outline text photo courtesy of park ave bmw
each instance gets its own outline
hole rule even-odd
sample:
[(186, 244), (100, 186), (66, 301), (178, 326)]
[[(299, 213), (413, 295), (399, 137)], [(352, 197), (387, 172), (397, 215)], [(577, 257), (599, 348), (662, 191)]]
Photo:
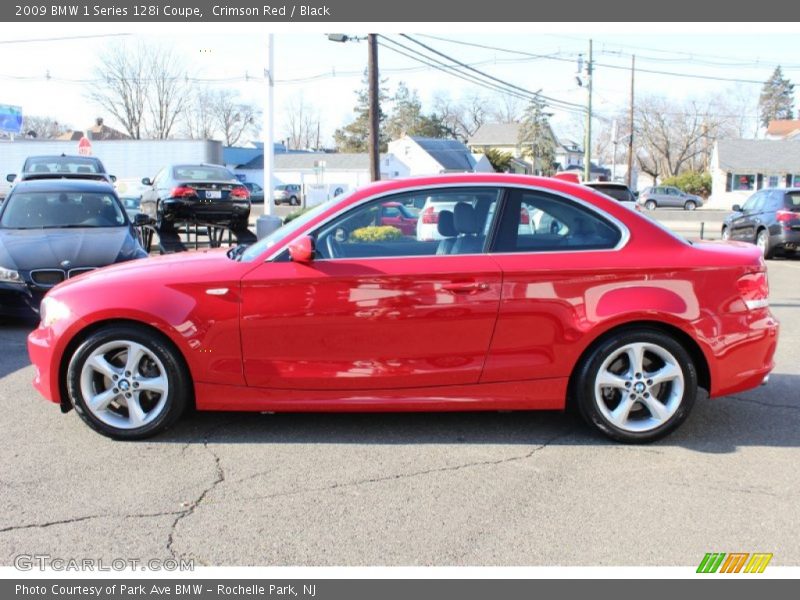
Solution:
[(586, 21), (564, 14), (564, 7), (421, 5), (363, 7), (347, 0), (317, 5), (189, 2), (165, 4), (54, 2), (0, 6), (7, 26), (0, 35), (0, 460), (0, 587), (19, 598), (172, 596), (341, 598), (534, 594), (534, 577), (579, 589), (591, 579), (672, 579), (674, 584), (755, 579), (767, 586), (800, 575), (800, 469), (800, 103), (797, 23), (745, 23), (740, 8), (731, 7), (733, 22), (691, 21), (686, 1), (633, 16), (585, 2)]

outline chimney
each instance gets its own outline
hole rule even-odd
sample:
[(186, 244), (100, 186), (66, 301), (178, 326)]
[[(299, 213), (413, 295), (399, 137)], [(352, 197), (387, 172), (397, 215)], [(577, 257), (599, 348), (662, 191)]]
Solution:
[(102, 128), (103, 124), (103, 118), (101, 117), (97, 117), (95, 120), (95, 122), (96, 126)]

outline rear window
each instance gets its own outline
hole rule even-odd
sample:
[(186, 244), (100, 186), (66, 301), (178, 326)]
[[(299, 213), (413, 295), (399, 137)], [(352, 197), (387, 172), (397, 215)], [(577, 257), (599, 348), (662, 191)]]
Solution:
[(96, 174), (105, 172), (97, 159), (81, 157), (32, 157), (27, 159), (24, 168), (24, 173), (43, 174), (51, 173), (56, 174)]
[(197, 166), (188, 165), (174, 167), (173, 172), (174, 179), (179, 179), (193, 181), (227, 181), (234, 179), (234, 175), (226, 168), (215, 166), (205, 166), (199, 165)]
[(634, 202), (635, 198), (631, 192), (626, 187), (616, 186), (589, 186), (597, 191), (618, 201), (623, 202)]
[(796, 212), (800, 212), (800, 192), (791, 192), (786, 194), (785, 205), (787, 209)]

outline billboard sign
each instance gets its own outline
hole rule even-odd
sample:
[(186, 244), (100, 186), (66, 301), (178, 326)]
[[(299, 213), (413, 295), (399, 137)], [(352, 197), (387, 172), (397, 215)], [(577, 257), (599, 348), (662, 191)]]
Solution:
[(15, 134), (19, 134), (22, 130), (22, 108), (18, 106), (6, 105), (0, 104), (0, 131)]

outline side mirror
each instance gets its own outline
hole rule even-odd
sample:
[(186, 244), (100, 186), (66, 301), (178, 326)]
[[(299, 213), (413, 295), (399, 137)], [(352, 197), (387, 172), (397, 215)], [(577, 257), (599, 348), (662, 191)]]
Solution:
[(734, 204), (732, 208), (733, 211), (736, 212), (742, 212), (742, 209), (740, 205), (738, 204)]
[(135, 226), (142, 226), (150, 224), (150, 218), (147, 214), (141, 213), (137, 213), (132, 221)]
[(152, 181), (148, 177), (144, 177), (143, 179), (142, 177), (141, 183), (146, 186), (150, 186), (152, 185)]
[(13, 183), (16, 177), (16, 174), (8, 174), (6, 177), (6, 181), (10, 183)]
[(110, 179), (112, 182), (116, 182), (117, 181), (117, 177), (114, 175), (109, 175)]
[(309, 236), (303, 236), (290, 243), (289, 248), (289, 253), (292, 261), (303, 264), (307, 264), (313, 261), (315, 251), (314, 244), (314, 240)]

